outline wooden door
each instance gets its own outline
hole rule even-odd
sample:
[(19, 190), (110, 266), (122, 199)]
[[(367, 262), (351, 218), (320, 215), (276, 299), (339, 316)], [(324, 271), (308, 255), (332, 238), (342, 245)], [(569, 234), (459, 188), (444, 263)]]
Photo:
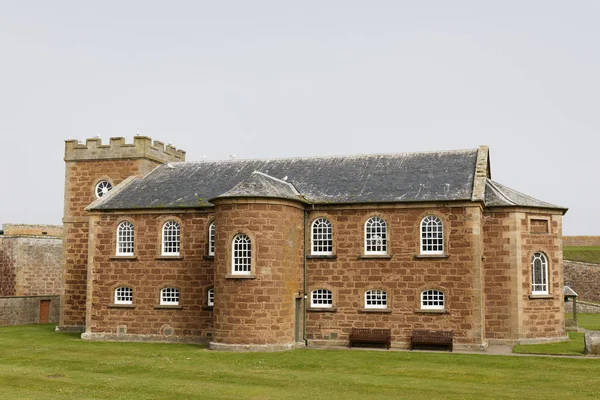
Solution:
[(40, 314), (39, 323), (44, 324), (49, 322), (50, 310), (50, 306), (51, 300), (41, 300), (40, 303)]

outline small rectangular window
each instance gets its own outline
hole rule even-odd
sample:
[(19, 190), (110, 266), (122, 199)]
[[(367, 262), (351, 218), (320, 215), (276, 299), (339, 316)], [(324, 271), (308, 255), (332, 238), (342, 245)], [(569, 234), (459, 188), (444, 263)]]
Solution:
[(332, 308), (332, 291), (325, 289), (318, 289), (312, 291), (311, 296), (311, 307), (318, 308)]
[(178, 305), (179, 303), (179, 290), (176, 288), (165, 288), (161, 290), (161, 295), (160, 304), (163, 305)]

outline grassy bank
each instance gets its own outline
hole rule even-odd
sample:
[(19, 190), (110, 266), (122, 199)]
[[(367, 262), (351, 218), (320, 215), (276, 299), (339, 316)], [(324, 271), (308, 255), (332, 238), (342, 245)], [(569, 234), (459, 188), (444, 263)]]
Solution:
[(54, 333), (50, 324), (0, 328), (0, 398), (7, 399), (273, 399), (429, 399), (433, 398), (456, 399), (522, 399), (600, 398), (600, 361), (591, 359), (546, 358), (415, 352), (314, 350), (305, 349), (276, 353), (230, 353), (209, 351), (199, 346), (188, 345), (90, 342), (79, 340), (78, 335)]
[(563, 249), (563, 256), (566, 260), (586, 262), (593, 263), (600, 263), (600, 247), (596, 246), (587, 246), (583, 247), (569, 246), (565, 246)]

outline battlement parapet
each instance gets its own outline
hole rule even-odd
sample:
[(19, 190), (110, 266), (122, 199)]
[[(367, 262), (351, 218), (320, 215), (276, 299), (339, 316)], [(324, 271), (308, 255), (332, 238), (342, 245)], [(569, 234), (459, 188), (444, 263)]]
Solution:
[(80, 143), (76, 140), (65, 140), (65, 161), (103, 160), (110, 159), (125, 159), (146, 158), (163, 163), (170, 162), (185, 161), (185, 151), (177, 148), (169, 144), (165, 146), (163, 142), (157, 140), (153, 141), (150, 137), (142, 136), (134, 136), (134, 143), (125, 143), (125, 138), (121, 137), (114, 137), (109, 139), (109, 144), (102, 144), (101, 138), (91, 138), (87, 139), (85, 144)]

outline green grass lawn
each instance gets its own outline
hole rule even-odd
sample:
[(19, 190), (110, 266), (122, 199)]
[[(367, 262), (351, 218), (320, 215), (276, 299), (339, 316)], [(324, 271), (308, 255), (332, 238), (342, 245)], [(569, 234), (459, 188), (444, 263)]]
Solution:
[(569, 340), (564, 342), (551, 343), (524, 345), (516, 345), (513, 349), (513, 353), (528, 354), (541, 354), (564, 355), (584, 355), (584, 334), (577, 332), (568, 332)]
[(565, 246), (563, 249), (563, 258), (567, 260), (594, 263), (600, 263), (600, 247), (596, 246), (584, 246), (580, 247), (576, 246)]
[(209, 351), (198, 345), (89, 342), (80, 340), (76, 334), (55, 334), (51, 325), (0, 327), (0, 399), (266, 399), (430, 399), (434, 398), (453, 399), (531, 399), (600, 398), (600, 360), (563, 358), (501, 356), (419, 352), (318, 350), (304, 349), (275, 353), (230, 353)]
[[(600, 314), (582, 313), (577, 313), (577, 319), (579, 327), (589, 330), (596, 330), (600, 331)], [(572, 318), (572, 313), (567, 313), (567, 318)]]

